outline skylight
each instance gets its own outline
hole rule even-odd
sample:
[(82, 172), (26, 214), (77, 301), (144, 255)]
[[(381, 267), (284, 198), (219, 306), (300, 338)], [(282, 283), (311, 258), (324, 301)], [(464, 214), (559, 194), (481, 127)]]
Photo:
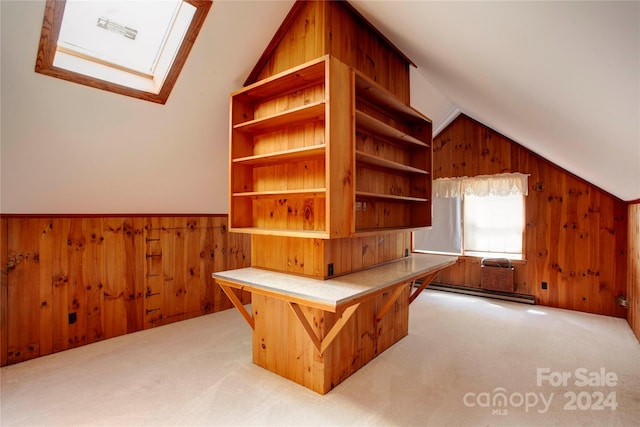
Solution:
[[(108, 0), (94, 1), (70, 0), (66, 1), (48, 0), (35, 71), (128, 95), (164, 103), (187, 56), (194, 39), (211, 5), (211, 1), (195, 0), (171, 0), (137, 1)], [(134, 93), (124, 93), (116, 87), (132, 88)], [(168, 79), (170, 84), (168, 91), (164, 90)], [(104, 87), (106, 82), (116, 85)], [(171, 72), (177, 66), (177, 72)], [(49, 29), (48, 22), (53, 24)]]

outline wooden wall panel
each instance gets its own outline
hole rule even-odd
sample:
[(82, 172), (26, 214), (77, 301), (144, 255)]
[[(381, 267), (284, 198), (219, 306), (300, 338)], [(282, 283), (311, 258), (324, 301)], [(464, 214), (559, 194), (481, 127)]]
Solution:
[(327, 23), (326, 38), (327, 52), (339, 59), (346, 64), (362, 72), (387, 89), (407, 104), (410, 104), (409, 70), (410, 62), (375, 29), (350, 7), (342, 2), (330, 1), (327, 4)]
[(83, 222), (83, 234), (85, 237), (85, 253), (84, 262), (85, 268), (82, 269), (83, 279), (86, 291), (84, 302), (86, 317), (86, 338), (85, 342), (88, 344), (101, 340), (105, 336), (104, 327), (104, 305), (103, 278), (105, 274), (105, 257), (102, 218), (86, 218)]
[[(69, 292), (69, 276), (68, 269), (70, 218), (56, 218), (51, 220), (51, 232), (49, 241), (52, 246), (51, 271), (51, 285), (47, 284), (48, 269), (47, 264), (43, 264), (45, 271), (40, 273), (43, 283), (41, 283), (41, 292), (43, 296), (47, 295), (50, 287), (51, 293), (51, 322), (52, 330), (50, 336), (48, 330), (42, 330), (40, 336), (42, 341), (51, 341), (52, 351), (57, 352), (67, 349), (69, 340), (68, 335), (69, 314), (67, 304)], [(10, 307), (14, 307), (14, 300), (10, 298)], [(30, 282), (21, 280), (22, 284)], [(25, 307), (22, 303), (17, 307)]]
[[(83, 233), (83, 220), (79, 218), (74, 218), (69, 221), (69, 227), (67, 243), (67, 255), (66, 259), (67, 281), (67, 300), (66, 307), (61, 305), (60, 321), (61, 325), (67, 320), (66, 333), (67, 331), (67, 339), (66, 348), (71, 348), (80, 346), (86, 344), (87, 314), (87, 308), (85, 302), (86, 288), (83, 271), (86, 270), (91, 274), (95, 271), (96, 266), (90, 263), (85, 263), (86, 245), (86, 239)], [(66, 311), (68, 319), (63, 319)], [(70, 318), (71, 315), (75, 315), (75, 319)]]
[(126, 255), (123, 225), (124, 220), (121, 218), (105, 218), (103, 226), (106, 268), (105, 269), (105, 279), (103, 291), (105, 310), (105, 334), (108, 338), (126, 334), (127, 332), (127, 313), (125, 301), (126, 285), (127, 276), (126, 267)]
[(144, 281), (144, 261), (145, 249), (144, 244), (145, 240), (144, 233), (144, 219), (140, 217), (126, 218), (123, 222), (123, 234), (125, 253), (125, 285), (124, 301), (127, 318), (127, 327), (126, 334), (143, 329), (144, 325), (144, 318), (143, 314), (144, 304), (143, 300), (145, 288)]
[[(525, 238), (524, 242), (526, 263), (516, 263), (516, 292), (535, 296), (537, 303), (550, 306), (621, 317), (626, 317), (626, 310), (616, 303), (619, 296), (627, 294), (627, 220), (626, 203), (575, 176), (468, 117), (461, 115), (434, 139), (434, 178), (471, 176), (509, 172), (529, 173), (529, 194), (526, 200)], [(453, 267), (442, 272), (436, 281), (460, 286), (479, 287), (479, 259), (464, 257)], [(540, 289), (543, 281), (548, 283), (548, 290)]]
[(8, 230), (8, 219), (4, 217), (0, 217), (0, 366), (7, 366), (8, 332), (8, 303), (8, 272), (10, 267), (7, 242)]
[(245, 86), (324, 55), (330, 54), (349, 66), (361, 71), (386, 88), (404, 102), (410, 105), (409, 67), (412, 62), (407, 58), (346, 2), (336, 1), (301, 1), (296, 3), (265, 51), (247, 80)]
[[(40, 267), (39, 294), (40, 304), (38, 309), (39, 313), (40, 327), (39, 333), (40, 341), (40, 354), (49, 354), (53, 352), (54, 308), (57, 306), (53, 303), (54, 285), (62, 283), (54, 278), (53, 270), (54, 248), (54, 242), (58, 242), (58, 245), (63, 244), (62, 239), (55, 237), (59, 235), (59, 224), (54, 225), (54, 221), (50, 219), (40, 222), (41, 232), (41, 246), (39, 255), (40, 259)], [(59, 278), (59, 273), (54, 277)]]
[(253, 250), (251, 264), (253, 266), (291, 274), (295, 274), (322, 279), (328, 278), (328, 267), (332, 264), (334, 277), (404, 257), (411, 248), (411, 233), (403, 231), (392, 233), (384, 233), (340, 239), (309, 239), (277, 236), (259, 235), (252, 235), (251, 240)]
[[(215, 248), (216, 253), (221, 253), (217, 258), (221, 261), (220, 265), (224, 265), (223, 270), (227, 270), (248, 267), (251, 265), (251, 256), (252, 252), (251, 239), (249, 235), (237, 233), (228, 233), (226, 218), (225, 221), (219, 228), (215, 227), (221, 238), (215, 241), (218, 242), (226, 242), (226, 246), (216, 243)], [(220, 309), (232, 308), (233, 306), (229, 299), (225, 296), (218, 284), (213, 281), (213, 287), (216, 293), (215, 298), (215, 304), (220, 304)], [(251, 302), (251, 292), (245, 291), (233, 290), (244, 304)], [(217, 239), (218, 233), (213, 237)], [(220, 264), (216, 263), (216, 268)]]
[(163, 218), (155, 217), (145, 218), (145, 266), (144, 270), (145, 278), (144, 321), (144, 327), (147, 328), (153, 327), (162, 317), (162, 309), (164, 305), (164, 281), (162, 261), (162, 223)]
[(291, 12), (296, 14), (297, 19), (286, 20), (280, 30), (283, 34), (277, 34), (272, 43), (278, 43), (274, 46), (270, 45), (267, 49), (270, 53), (267, 60), (260, 70), (256, 78), (246, 82), (245, 85), (268, 77), (324, 55), (326, 50), (324, 43), (324, 30), (325, 6), (322, 2), (306, 1), (295, 5)]
[(629, 277), (628, 282), (629, 286), (628, 299), (628, 321), (638, 340), (640, 340), (640, 202), (629, 205), (628, 211), (629, 225), (629, 239), (628, 243), (629, 249)]
[[(245, 267), (249, 265), (250, 257), (249, 236), (227, 233), (227, 217), (163, 217), (150, 219), (146, 226), (147, 232), (147, 278), (145, 320), (146, 327), (157, 326), (233, 307), (231, 303), (210, 275), (215, 271)], [(250, 293), (238, 291), (238, 295), (243, 302), (250, 303)]]
[[(19, 216), (0, 216), (0, 258), (2, 267), (0, 301), (1, 362), (3, 366), (124, 334), (232, 307), (211, 276), (212, 272), (249, 266), (250, 257), (250, 240), (248, 236), (227, 233), (227, 216), (211, 216), (141, 217), (57, 216), (53, 217)], [(237, 291), (244, 304), (250, 302), (250, 294)]]
[[(39, 260), (41, 238), (39, 231), (45, 229), (42, 225), (47, 220), (29, 220), (17, 224), (9, 220), (10, 233), (7, 237), (9, 243), (8, 250), (9, 258), (12, 262), (8, 276), (8, 302), (13, 306), (28, 308), (14, 311), (8, 304), (7, 333), (7, 363), (14, 363), (30, 359), (39, 355), (40, 349), (40, 322), (38, 309), (40, 305), (40, 281)], [(19, 251), (12, 250), (15, 247), (20, 247)], [(24, 286), (25, 282), (31, 286)]]

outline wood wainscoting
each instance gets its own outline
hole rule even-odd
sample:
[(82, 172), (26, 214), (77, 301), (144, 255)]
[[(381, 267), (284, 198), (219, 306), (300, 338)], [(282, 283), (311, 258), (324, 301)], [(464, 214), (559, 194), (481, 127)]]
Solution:
[[(515, 292), (535, 296), (537, 304), (619, 317), (627, 317), (627, 309), (618, 304), (618, 299), (627, 295), (628, 231), (628, 204), (565, 170), (465, 115), (461, 115), (433, 139), (434, 178), (472, 176), (513, 172), (529, 174), (529, 194), (526, 199), (524, 250), (526, 262), (515, 262)], [(480, 287), (480, 258), (461, 257), (456, 265), (442, 272), (433, 282), (470, 287)], [(542, 289), (542, 282), (547, 282), (547, 289)]]
[[(3, 366), (121, 335), (233, 307), (231, 303), (211, 277), (214, 272), (250, 266), (250, 237), (227, 232), (227, 215), (157, 216), (4, 215), (0, 218), (1, 294), (1, 362)], [(243, 302), (250, 302), (250, 294), (237, 292)]]
[(629, 266), (628, 293), (627, 297), (628, 313), (628, 321), (638, 340), (640, 340), (640, 199), (629, 205), (628, 222), (629, 220)]

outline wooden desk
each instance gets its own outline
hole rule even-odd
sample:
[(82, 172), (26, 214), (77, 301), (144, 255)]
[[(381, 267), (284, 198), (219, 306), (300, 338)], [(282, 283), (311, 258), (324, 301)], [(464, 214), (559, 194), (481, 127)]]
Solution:
[[(212, 274), (215, 279), (253, 329), (253, 359), (254, 363), (322, 394), (326, 393), (383, 351), (408, 334), (408, 306), (440, 271), (456, 262), (456, 256), (413, 254), (412, 256), (357, 272), (327, 280), (319, 280), (254, 268), (237, 269)], [(251, 314), (247, 311), (231, 288), (247, 290), (252, 293)], [(421, 286), (412, 292), (412, 284), (420, 278)]]

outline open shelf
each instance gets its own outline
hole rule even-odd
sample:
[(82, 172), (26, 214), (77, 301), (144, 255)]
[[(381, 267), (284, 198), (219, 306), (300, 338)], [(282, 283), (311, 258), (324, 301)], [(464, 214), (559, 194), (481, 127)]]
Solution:
[(277, 74), (273, 76), (248, 86), (232, 95), (242, 100), (258, 100), (272, 98), (290, 92), (314, 85), (323, 83), (325, 79), (326, 60), (326, 56), (317, 59)]
[(356, 97), (366, 100), (369, 104), (374, 105), (381, 110), (392, 116), (396, 117), (402, 121), (411, 124), (421, 123), (428, 119), (419, 112), (401, 101), (394, 95), (360, 72), (355, 71), (355, 83)]
[(427, 148), (429, 145), (422, 141), (405, 132), (374, 118), (366, 113), (356, 110), (356, 125), (370, 132), (400, 143), (418, 146)]
[[(230, 230), (241, 233), (327, 239), (414, 229), (431, 224), (431, 172), (432, 166), (431, 121), (371, 79), (331, 56), (325, 56), (240, 89), (231, 96), (230, 196)], [(357, 206), (369, 208), (358, 210)]]
[(233, 163), (248, 165), (263, 165), (287, 161), (317, 157), (321, 157), (325, 155), (326, 148), (326, 144), (321, 144), (319, 145), (306, 147), (295, 149), (279, 151), (257, 155), (238, 158), (232, 160)]
[(289, 237), (311, 238), (322, 239), (327, 239), (330, 237), (329, 233), (323, 231), (305, 230), (278, 229), (254, 227), (230, 227), (229, 229), (231, 232), (260, 235), (267, 235)]
[(356, 150), (356, 160), (363, 163), (388, 169), (396, 170), (396, 171), (409, 173), (423, 175), (427, 175), (430, 173), (425, 170), (417, 168), (401, 163), (396, 162), (382, 158), (359, 151)]
[(390, 227), (368, 228), (356, 229), (355, 234), (361, 237), (369, 235), (378, 235), (386, 233), (395, 233), (399, 231), (412, 231), (422, 227), (419, 226), (409, 226), (405, 227)]
[(401, 196), (386, 194), (367, 192), (360, 191), (356, 191), (356, 197), (370, 198), (374, 199), (389, 200), (397, 201), (414, 202), (425, 202), (429, 200), (425, 198), (412, 197), (408, 196)]
[(293, 127), (301, 123), (318, 120), (324, 120), (325, 112), (325, 104), (324, 100), (291, 109), (274, 115), (248, 121), (234, 125), (234, 129), (246, 132), (257, 133), (261, 133), (279, 129), (283, 127)]
[(262, 197), (289, 196), (302, 196), (321, 197), (326, 194), (326, 188), (315, 188), (313, 189), (287, 190), (259, 191), (245, 192), (237, 192), (232, 194), (233, 197), (255, 197), (253, 198)]

